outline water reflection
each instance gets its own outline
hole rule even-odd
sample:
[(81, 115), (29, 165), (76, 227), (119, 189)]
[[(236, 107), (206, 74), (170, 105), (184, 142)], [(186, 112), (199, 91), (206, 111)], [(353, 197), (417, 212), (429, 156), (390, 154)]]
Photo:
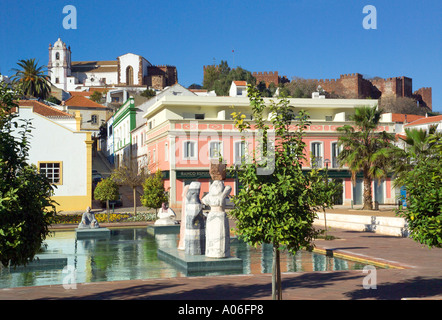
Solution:
[[(146, 228), (127, 228), (125, 229), (112, 229), (110, 239), (92, 239), (76, 240), (75, 231), (57, 231), (54, 236), (47, 238), (47, 249), (41, 256), (50, 256), (66, 257), (64, 265), (73, 266), (77, 283), (88, 282), (126, 280), (137, 279), (181, 277), (186, 275), (167, 263), (157, 258), (157, 247), (176, 246), (179, 240), (177, 234), (158, 235), (152, 236), (147, 233)], [(0, 268), (0, 288), (24, 286), (34, 286), (66, 283), (67, 274), (63, 272), (63, 267), (59, 263), (38, 268), (28, 267), (21, 267), (16, 269)], [(359, 263), (328, 257), (319, 254), (300, 251), (295, 256), (283, 251), (281, 255), (281, 272), (301, 272), (362, 269), (364, 265)], [(243, 274), (272, 273), (272, 245), (264, 245), (259, 248), (253, 248), (236, 239), (232, 239), (231, 248), (231, 255), (243, 260)], [(241, 273), (241, 271), (220, 271), (216, 272), (198, 272), (190, 275), (215, 275)]]

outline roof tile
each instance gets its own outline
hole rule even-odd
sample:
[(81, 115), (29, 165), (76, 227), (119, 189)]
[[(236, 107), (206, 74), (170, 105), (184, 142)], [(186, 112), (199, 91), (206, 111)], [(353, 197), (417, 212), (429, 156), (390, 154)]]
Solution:
[(57, 109), (53, 107), (42, 103), (36, 100), (19, 100), (18, 103), (19, 106), (32, 106), (33, 108), (33, 112), (42, 115), (46, 117), (74, 117), (68, 113), (65, 112)]

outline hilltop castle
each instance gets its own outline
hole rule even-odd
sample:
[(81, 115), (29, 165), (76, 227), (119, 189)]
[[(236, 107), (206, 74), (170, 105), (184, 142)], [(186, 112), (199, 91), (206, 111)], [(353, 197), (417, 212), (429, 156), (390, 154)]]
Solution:
[[(412, 79), (404, 76), (400, 77), (394, 77), (383, 79), (378, 77), (371, 79), (364, 79), (362, 74), (356, 73), (340, 75), (339, 79), (324, 79), (316, 80), (323, 90), (340, 98), (346, 98), (363, 99), (367, 98), (378, 99), (383, 96), (404, 97), (413, 98), (418, 102), (420, 107), (426, 107), (432, 110), (432, 87), (424, 87), (412, 92)], [(252, 75), (256, 78), (257, 84), (261, 81), (265, 82), (267, 87), (273, 82), (276, 86), (281, 83), (291, 82), (285, 77), (278, 76), (278, 71), (272, 72), (253, 72)]]
[(418, 102), (420, 107), (426, 107), (432, 109), (432, 87), (423, 87), (414, 92), (412, 90), (412, 79), (404, 76), (400, 77), (393, 77), (385, 79), (379, 78), (378, 77), (368, 80), (363, 78), (362, 74), (356, 73), (340, 75), (340, 78), (336, 79), (322, 79), (318, 80), (319, 85), (327, 92), (332, 93), (345, 98), (355, 98), (359, 99), (368, 98), (378, 99), (383, 96), (406, 97), (413, 98)]

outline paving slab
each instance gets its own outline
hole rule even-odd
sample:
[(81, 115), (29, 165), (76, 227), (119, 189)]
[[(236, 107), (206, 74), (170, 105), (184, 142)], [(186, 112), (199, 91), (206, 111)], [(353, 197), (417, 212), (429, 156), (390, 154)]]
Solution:
[[(412, 299), (434, 299), (439, 300), (442, 296), (442, 249), (429, 249), (413, 241), (412, 239), (378, 235), (370, 232), (357, 232), (335, 229), (327, 233), (339, 239), (329, 241), (316, 239), (316, 248), (354, 258), (374, 261), (380, 264), (391, 265), (390, 269), (376, 269), (375, 274), (367, 270), (315, 272), (302, 272), (284, 273), (282, 277), (283, 299), (290, 300), (389, 300)], [(187, 277), (164, 279), (154, 279), (88, 283), (78, 283), (75, 289), (66, 289), (61, 285), (0, 289), (0, 300), (33, 300), (37, 299), (54, 300), (68, 299), (73, 300), (243, 300), (271, 300), (271, 274), (251, 274), (247, 275), (213, 276), (209, 277)], [(365, 289), (367, 276), (375, 276), (375, 288)]]

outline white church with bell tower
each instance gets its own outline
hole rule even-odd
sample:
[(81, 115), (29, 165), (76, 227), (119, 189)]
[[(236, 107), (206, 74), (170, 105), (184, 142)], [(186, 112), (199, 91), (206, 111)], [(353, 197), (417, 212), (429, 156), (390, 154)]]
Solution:
[(119, 56), (116, 60), (111, 60), (71, 61), (71, 49), (59, 38), (53, 45), (49, 44), (49, 53), (48, 70), (51, 83), (58, 88), (67, 92), (74, 91), (93, 91), (100, 88), (105, 90), (116, 89), (121, 89), (135, 91), (142, 91), (150, 87), (156, 90), (161, 90), (178, 82), (176, 67), (168, 65), (155, 66), (142, 56), (130, 53)]
[(75, 77), (71, 77), (71, 51), (70, 47), (66, 47), (66, 44), (59, 38), (53, 45), (49, 44), (49, 58), (48, 67), (50, 78), (51, 83), (57, 87), (66, 91), (68, 91), (72, 85), (75, 85)]

